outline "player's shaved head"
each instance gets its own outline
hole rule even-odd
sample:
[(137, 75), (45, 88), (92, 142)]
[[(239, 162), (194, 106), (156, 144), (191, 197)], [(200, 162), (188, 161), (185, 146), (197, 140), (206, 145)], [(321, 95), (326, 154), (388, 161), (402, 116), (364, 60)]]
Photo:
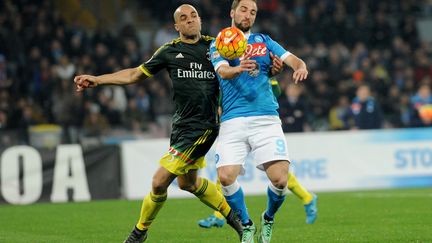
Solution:
[(188, 4), (182, 4), (175, 10), (173, 16), (175, 23), (177, 23), (181, 16), (185, 14), (190, 12), (194, 12), (198, 14), (197, 10), (192, 5)]
[(201, 20), (197, 11), (192, 5), (188, 4), (181, 4), (175, 11), (173, 15), (174, 21), (174, 25), (175, 29), (179, 32), (180, 38), (182, 41), (187, 42), (194, 43), (200, 39), (201, 35)]

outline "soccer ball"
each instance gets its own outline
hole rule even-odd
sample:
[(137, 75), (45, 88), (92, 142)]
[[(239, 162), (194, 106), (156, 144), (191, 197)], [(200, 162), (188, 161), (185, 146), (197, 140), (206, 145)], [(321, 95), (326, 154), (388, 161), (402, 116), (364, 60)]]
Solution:
[(218, 52), (221, 56), (229, 60), (232, 60), (241, 57), (244, 53), (246, 49), (247, 45), (247, 40), (243, 32), (239, 29), (235, 27), (228, 27), (221, 30), (218, 34), (215, 41), (215, 45)]
[(428, 124), (432, 122), (432, 104), (425, 104), (420, 107), (418, 111), (419, 112), (419, 116), (423, 122), (427, 123)]

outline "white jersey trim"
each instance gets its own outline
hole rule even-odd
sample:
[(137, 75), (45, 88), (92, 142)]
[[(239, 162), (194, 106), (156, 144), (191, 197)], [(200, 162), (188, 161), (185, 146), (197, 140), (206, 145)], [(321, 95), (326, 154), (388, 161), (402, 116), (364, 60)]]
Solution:
[(217, 73), (218, 68), (222, 65), (224, 64), (229, 65), (228, 61), (224, 60), (220, 60), (222, 61), (217, 62), (214, 67), (214, 69)]
[(292, 53), (288, 51), (286, 51), (280, 58), (283, 62), (288, 56), (292, 55)]

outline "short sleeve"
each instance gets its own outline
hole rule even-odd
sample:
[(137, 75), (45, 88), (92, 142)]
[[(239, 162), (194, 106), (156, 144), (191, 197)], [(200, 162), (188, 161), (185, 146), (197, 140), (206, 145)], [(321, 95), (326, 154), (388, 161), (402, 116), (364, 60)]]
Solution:
[(166, 61), (165, 54), (166, 46), (163, 46), (157, 50), (149, 60), (139, 66), (139, 69), (145, 74), (150, 77), (157, 73), (161, 70), (166, 67)]
[(272, 39), (268, 36), (266, 36), (266, 45), (269, 50), (270, 51), (281, 59), (283, 60), (287, 57), (292, 54), (292, 53), (286, 50), (278, 43)]

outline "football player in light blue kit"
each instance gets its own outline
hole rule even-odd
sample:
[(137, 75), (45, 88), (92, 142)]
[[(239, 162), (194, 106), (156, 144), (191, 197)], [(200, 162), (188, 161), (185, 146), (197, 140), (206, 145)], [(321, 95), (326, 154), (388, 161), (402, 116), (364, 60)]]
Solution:
[(244, 173), (244, 165), (246, 156), (251, 153), (257, 168), (265, 171), (270, 182), (267, 191), (267, 207), (261, 217), (261, 227), (257, 242), (270, 242), (275, 214), (284, 201), (287, 190), (289, 163), (289, 156), (284, 134), (281, 127), (281, 122), (277, 110), (278, 104), (272, 92), (268, 74), (271, 67), (271, 53), (279, 57), (294, 70), (293, 78), (296, 83), (306, 79), (308, 74), (305, 63), (300, 59), (282, 47), (267, 35), (256, 33), (251, 33), (250, 29), (254, 23), (257, 12), (256, 0), (233, 0), (230, 15), (232, 19), (232, 25), (242, 30), (248, 39), (248, 46), (244, 55), (239, 59), (230, 61), (220, 56), (213, 43), (211, 47), (211, 60), (218, 76), (222, 95), (222, 113), (220, 130), (216, 145), (216, 166), (223, 193), (228, 203), (239, 215), (244, 226), (243, 231), (242, 242), (254, 242), (255, 226), (248, 214), (242, 189), (237, 180), (238, 175)]

